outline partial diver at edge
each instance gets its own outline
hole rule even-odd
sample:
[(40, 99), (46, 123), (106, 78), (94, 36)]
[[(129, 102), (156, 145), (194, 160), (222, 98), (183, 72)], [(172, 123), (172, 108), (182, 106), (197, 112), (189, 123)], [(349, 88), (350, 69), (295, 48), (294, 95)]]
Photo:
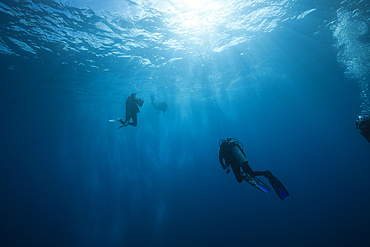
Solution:
[(360, 134), (365, 137), (365, 138), (369, 143), (370, 141), (370, 118), (369, 114), (364, 115), (366, 116), (359, 116), (357, 120), (356, 121), (356, 128), (360, 130)]

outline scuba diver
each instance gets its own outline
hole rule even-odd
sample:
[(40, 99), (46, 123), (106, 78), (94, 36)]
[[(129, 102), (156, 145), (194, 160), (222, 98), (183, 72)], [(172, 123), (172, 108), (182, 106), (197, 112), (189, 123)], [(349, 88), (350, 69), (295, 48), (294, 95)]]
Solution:
[[(142, 107), (144, 100), (137, 98), (135, 93), (132, 93), (131, 96), (128, 97), (126, 101), (126, 117), (124, 122), (121, 118), (119, 118), (116, 120), (108, 120), (111, 122), (119, 122), (123, 125), (118, 128), (118, 129), (124, 127), (129, 126), (127, 125), (137, 126), (137, 113), (141, 112), (140, 111), (138, 106)], [(132, 122), (129, 122), (129, 121), (132, 117)]]
[(356, 128), (360, 130), (360, 134), (364, 136), (369, 143), (370, 141), (370, 118), (369, 114), (367, 114), (363, 117), (364, 116), (359, 116), (357, 120), (356, 121)]
[(160, 111), (157, 112), (162, 111), (164, 115), (164, 113), (167, 109), (167, 103), (163, 102), (161, 102), (158, 104), (154, 103), (154, 95), (151, 95), (151, 103), (152, 101), (151, 105), (152, 104), (154, 108), (155, 109)]
[[(290, 195), (281, 182), (275, 177), (274, 177), (270, 171), (253, 171), (249, 165), (244, 152), (242, 144), (236, 139), (232, 138), (227, 138), (227, 140), (221, 139), (219, 143), (220, 148), (219, 153), (219, 161), (225, 171), (227, 169), (226, 173), (229, 174), (230, 170), (229, 167), (230, 165), (232, 169), (237, 181), (241, 183), (243, 179), (258, 189), (266, 193), (270, 191), (267, 185), (266, 185), (260, 180), (254, 177), (259, 176), (265, 176), (269, 181), (271, 185), (281, 200)], [(223, 162), (225, 159), (225, 163)]]

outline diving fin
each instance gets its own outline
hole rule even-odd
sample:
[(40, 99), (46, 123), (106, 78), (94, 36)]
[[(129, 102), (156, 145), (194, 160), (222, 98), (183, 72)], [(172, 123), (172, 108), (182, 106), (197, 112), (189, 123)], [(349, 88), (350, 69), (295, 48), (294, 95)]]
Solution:
[(119, 118), (115, 120), (113, 119), (112, 119), (108, 121), (114, 123), (115, 122), (119, 122), (123, 124), (126, 122), (123, 122), (122, 118)]
[(117, 128), (118, 129), (119, 129), (123, 127), (127, 127), (128, 125), (128, 123), (122, 122), (124, 121), (120, 118), (119, 118), (115, 120), (113, 119), (112, 119), (108, 121), (112, 123), (116, 122), (119, 122), (123, 125)]
[(263, 182), (259, 179), (255, 177), (252, 177), (243, 173), (242, 176), (244, 180), (256, 188), (264, 193), (268, 193), (270, 190), (270, 188)]
[(122, 118), (117, 118), (119, 119), (112, 119), (108, 121), (111, 122), (113, 123), (114, 122), (119, 122), (123, 123)]
[(277, 194), (281, 200), (289, 196), (289, 193), (282, 183), (276, 178), (277, 177), (272, 176), (268, 178), (268, 179), (271, 185), (274, 189)]

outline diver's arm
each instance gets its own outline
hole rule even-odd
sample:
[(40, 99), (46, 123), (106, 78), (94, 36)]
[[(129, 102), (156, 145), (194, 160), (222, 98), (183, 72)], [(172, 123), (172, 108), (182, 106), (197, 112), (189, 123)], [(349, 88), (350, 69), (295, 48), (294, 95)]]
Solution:
[(136, 99), (138, 107), (139, 105), (141, 108), (144, 102), (144, 100), (137, 98), (139, 99)]
[(219, 154), (219, 161), (225, 171), (227, 169), (228, 165), (224, 164), (223, 160), (224, 158), (220, 149)]

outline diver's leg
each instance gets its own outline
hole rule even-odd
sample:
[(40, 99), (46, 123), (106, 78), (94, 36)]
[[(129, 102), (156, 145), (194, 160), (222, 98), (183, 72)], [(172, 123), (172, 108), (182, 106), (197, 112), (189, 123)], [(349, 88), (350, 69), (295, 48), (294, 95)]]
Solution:
[(130, 118), (130, 117), (126, 115), (126, 118), (124, 122), (121, 118), (116, 120), (118, 121), (123, 125), (121, 126), (117, 129), (128, 126), (128, 122)]
[(260, 175), (264, 175), (266, 178), (270, 179), (268, 178), (273, 178), (274, 177), (270, 171), (268, 170), (265, 171), (260, 173), (263, 173)]
[(276, 179), (269, 170), (265, 170), (267, 171), (254, 171), (254, 175), (255, 174), (254, 176), (265, 176), (269, 181), (271, 183), (273, 183), (275, 180)]
[(132, 118), (133, 122), (132, 123), (128, 122), (128, 124), (133, 126), (136, 127), (137, 125), (137, 114), (133, 114)]
[(250, 175), (250, 176), (254, 176), (253, 173), (254, 173), (250, 166), (249, 165), (248, 161), (245, 161), (241, 166), (243, 170), (243, 172)]
[(128, 120), (130, 120), (126, 118), (126, 119), (124, 122), (122, 119), (118, 119), (118, 121), (123, 125), (118, 128), (126, 127), (128, 124)]
[(125, 125), (126, 121), (125, 123), (121, 118), (116, 120), (118, 121), (123, 125)]
[(240, 184), (243, 180), (243, 177), (242, 177), (239, 165), (236, 165), (230, 164), (236, 179)]
[(251, 175), (252, 177), (261, 176), (265, 176), (267, 179), (266, 172), (267, 171), (253, 171)]

